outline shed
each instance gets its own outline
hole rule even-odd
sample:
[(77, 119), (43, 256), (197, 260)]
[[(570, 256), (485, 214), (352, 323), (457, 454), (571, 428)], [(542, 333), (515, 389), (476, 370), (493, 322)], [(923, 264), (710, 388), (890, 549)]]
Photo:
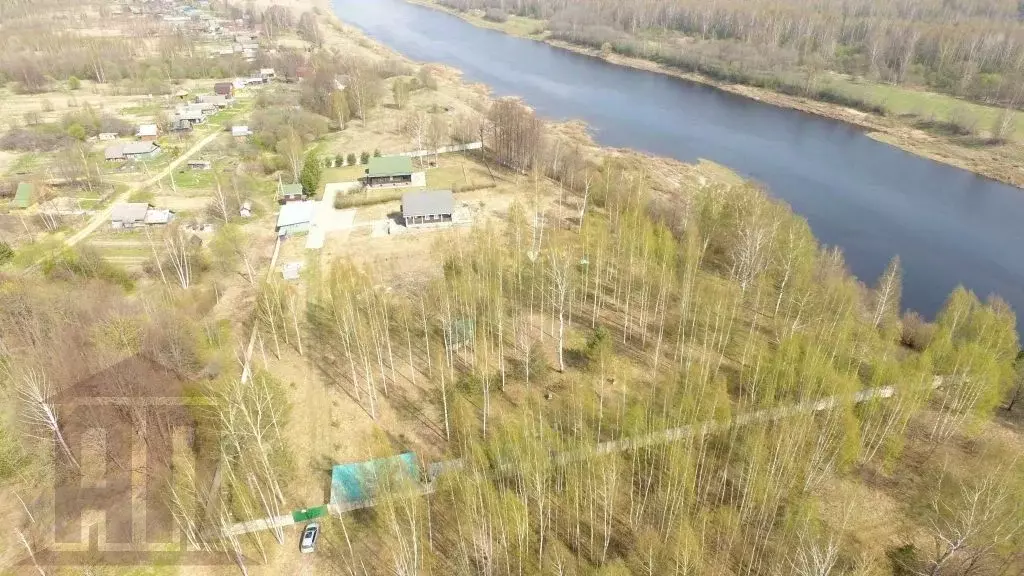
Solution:
[(180, 118), (176, 118), (171, 120), (168, 126), (168, 130), (172, 132), (187, 132), (192, 131), (194, 123), (188, 119)]
[(32, 201), (32, 197), (34, 192), (34, 187), (32, 183), (23, 182), (18, 184), (13, 201), (13, 207), (20, 209), (28, 208)]
[(303, 200), (304, 196), (302, 185), (298, 183), (284, 185), (284, 184), (279, 185), (278, 196), (278, 201), (281, 203)]
[(205, 116), (202, 108), (197, 107), (187, 106), (188, 107), (183, 107), (178, 110), (175, 119), (188, 121), (190, 124), (203, 123)]
[(368, 187), (394, 187), (409, 186), (412, 182), (413, 164), (411, 158), (402, 156), (391, 156), (387, 157), (375, 157), (370, 159), (366, 172), (365, 182)]
[(250, 136), (251, 132), (248, 126), (232, 126), (231, 131), (233, 137), (237, 137), (242, 138)]
[(117, 203), (112, 207), (111, 216), (111, 226), (115, 229), (122, 229), (139, 227), (145, 224), (147, 213), (151, 207), (148, 203)]
[(146, 211), (144, 219), (144, 223), (148, 225), (159, 224), (168, 224), (173, 217), (173, 213), (167, 209), (157, 209), (151, 208)]
[(452, 223), (455, 203), (451, 190), (439, 190), (437, 191), (429, 191), (411, 192), (403, 195), (401, 204), (403, 221), (407, 227), (447, 223)]
[(186, 163), (190, 170), (210, 170), (212, 166), (212, 162), (208, 160), (193, 160)]
[(283, 236), (308, 232), (312, 221), (316, 202), (310, 201), (286, 203), (281, 208), (277, 222), (276, 230), (279, 236)]
[(234, 91), (234, 87), (232, 82), (219, 82), (214, 85), (214, 92), (215, 94), (224, 96), (228, 98), (232, 97)]
[(229, 103), (226, 95), (219, 94), (207, 94), (201, 95), (196, 98), (196, 103), (199, 104), (212, 105), (221, 108), (227, 107)]
[(117, 139), (118, 135), (119, 134), (115, 133), (106, 132), (98, 134), (98, 139), (102, 141), (111, 141)]
[(276, 73), (274, 68), (261, 68), (259, 71), (259, 76), (265, 79), (275, 78)]
[(144, 124), (139, 126), (137, 136), (138, 137), (143, 140), (151, 141), (156, 139), (158, 135), (158, 128), (156, 124)]

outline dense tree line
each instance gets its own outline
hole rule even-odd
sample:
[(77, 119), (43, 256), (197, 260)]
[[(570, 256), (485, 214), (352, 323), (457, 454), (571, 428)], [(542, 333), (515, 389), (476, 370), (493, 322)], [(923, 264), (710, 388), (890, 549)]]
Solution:
[[(561, 0), (443, 0), (443, 4), (460, 9), (495, 9), (548, 20), (555, 37), (596, 47), (607, 46), (628, 54), (665, 60), (669, 63), (709, 60), (716, 64), (712, 69), (751, 68), (757, 72), (829, 69), (898, 84), (919, 83), (940, 91), (985, 102), (1017, 107), (1024, 97), (1024, 30), (1020, 23), (1020, 6), (1011, 0), (993, 0), (982, 2), (885, 2), (874, 0), (807, 2), (800, 0), (709, 3), (695, 0), (657, 0), (650, 2), (622, 2), (618, 0), (586, 0), (580, 3)], [(696, 41), (682, 44), (651, 42), (652, 34), (661, 28), (681, 32)]]

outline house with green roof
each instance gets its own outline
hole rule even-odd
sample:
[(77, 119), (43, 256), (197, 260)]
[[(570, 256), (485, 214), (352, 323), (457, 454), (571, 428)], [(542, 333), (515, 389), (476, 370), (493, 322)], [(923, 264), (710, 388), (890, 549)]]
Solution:
[(31, 183), (23, 182), (18, 185), (13, 202), (13, 208), (23, 209), (27, 208), (31, 205), (34, 192), (34, 187)]
[(413, 178), (413, 163), (411, 157), (400, 156), (372, 157), (368, 164), (364, 181), (367, 187), (396, 187), (411, 186)]
[(279, 183), (278, 192), (278, 203), (283, 204), (290, 202), (301, 201), (305, 200), (302, 185), (298, 183), (287, 184)]

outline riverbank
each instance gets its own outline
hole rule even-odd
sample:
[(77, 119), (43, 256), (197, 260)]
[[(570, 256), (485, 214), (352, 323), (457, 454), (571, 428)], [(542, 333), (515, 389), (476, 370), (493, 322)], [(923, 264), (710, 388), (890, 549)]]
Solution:
[(1019, 141), (1011, 141), (1004, 144), (989, 144), (980, 137), (945, 137), (914, 127), (905, 116), (884, 116), (813, 99), (785, 94), (760, 87), (722, 82), (701, 74), (685, 72), (652, 61), (594, 49), (554, 39), (545, 31), (543, 21), (513, 16), (503, 23), (488, 20), (478, 15), (462, 12), (440, 5), (434, 0), (404, 0), (408, 2), (451, 14), (473, 25), (540, 42), (565, 50), (602, 60), (617, 65), (662, 74), (705, 85), (775, 106), (792, 109), (843, 122), (864, 129), (871, 138), (925, 158), (969, 171), (982, 176), (1024, 189), (1024, 148)]

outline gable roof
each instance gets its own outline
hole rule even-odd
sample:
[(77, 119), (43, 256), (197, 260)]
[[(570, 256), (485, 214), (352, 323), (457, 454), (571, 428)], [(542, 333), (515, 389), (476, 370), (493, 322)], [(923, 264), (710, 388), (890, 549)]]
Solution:
[(137, 155), (151, 153), (160, 146), (155, 143), (150, 141), (144, 142), (132, 142), (124, 145), (122, 151), (122, 155)]
[(137, 136), (156, 136), (158, 133), (157, 124), (143, 124), (139, 126)]
[(18, 208), (27, 208), (30, 204), (34, 187), (31, 183), (23, 182), (18, 184), (16, 193), (13, 202), (14, 206)]
[(370, 159), (367, 169), (367, 175), (371, 177), (381, 177), (403, 175), (407, 175), (413, 173), (413, 165), (411, 157), (399, 156), (389, 156), (387, 157), (375, 157)]
[(124, 159), (124, 144), (116, 144), (106, 148), (104, 152), (105, 158), (107, 160)]
[(112, 206), (111, 217), (111, 221), (120, 222), (141, 222), (145, 220), (146, 214), (149, 209), (149, 203), (119, 203)]
[(454, 210), (454, 198), (451, 190), (437, 190), (435, 191), (426, 191), (410, 192), (403, 195), (402, 200), (402, 217), (411, 217), (446, 214), (452, 214)]
[(277, 228), (311, 222), (316, 202), (312, 201), (304, 201), (285, 204), (281, 208), (277, 222)]
[(185, 107), (177, 112), (178, 119), (197, 121), (201, 121), (204, 117), (203, 111), (199, 108)]

